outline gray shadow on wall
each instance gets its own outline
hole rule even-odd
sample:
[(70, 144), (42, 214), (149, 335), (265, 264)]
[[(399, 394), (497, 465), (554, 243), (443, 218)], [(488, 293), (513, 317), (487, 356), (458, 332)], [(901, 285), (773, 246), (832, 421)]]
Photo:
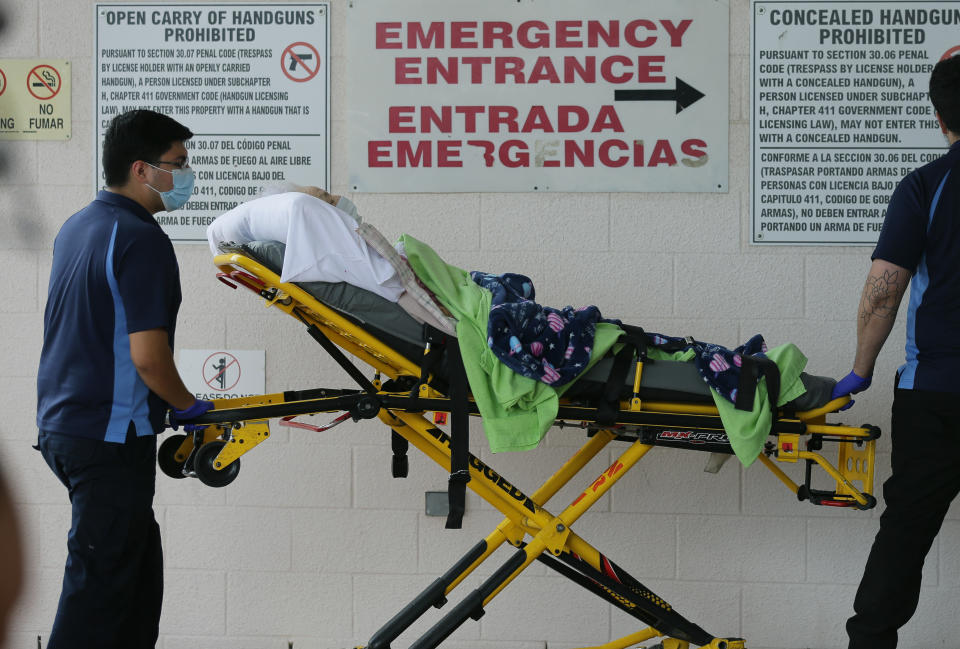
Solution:
[[(9, 147), (5, 146), (0, 146), (0, 181), (4, 180), (6, 177), (11, 165)], [(0, 2), (0, 43), (4, 38), (8, 27), (7, 10), (5, 3)]]
[[(5, 180), (10, 169), (11, 160), (10, 159), (10, 148), (7, 146), (0, 146), (0, 181)], [(0, 41), (1, 43), (6, 35), (8, 22), (7, 17), (7, 8), (5, 3), (0, 2)]]
[[(16, 163), (12, 149), (5, 141), (0, 141), (0, 191), (10, 194), (8, 218), (10, 223), (2, 229), (9, 231), (10, 239), (20, 243), (6, 243), (5, 247), (16, 247), (22, 245), (28, 248), (41, 247), (49, 244), (43, 240), (44, 235), (37, 219), (35, 195), (35, 188), (2, 186), (9, 182), (9, 176)], [(4, 2), (0, 1), (0, 43), (4, 40), (10, 29), (10, 10)], [(7, 233), (0, 231), (0, 236), (6, 237)]]

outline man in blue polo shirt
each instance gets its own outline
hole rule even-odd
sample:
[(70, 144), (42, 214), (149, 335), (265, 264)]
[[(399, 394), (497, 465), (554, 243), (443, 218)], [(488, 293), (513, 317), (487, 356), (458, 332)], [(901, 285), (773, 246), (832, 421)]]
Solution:
[(171, 407), (179, 419), (190, 419), (208, 410), (212, 404), (196, 400), (183, 384), (173, 361), (174, 330), (181, 297), (178, 266), (171, 242), (152, 215), (182, 207), (193, 191), (193, 171), (188, 167), (185, 143), (193, 133), (166, 115), (138, 109), (117, 116), (108, 127), (103, 146), (103, 167), (107, 189), (99, 192), (95, 200), (65, 222), (55, 240), (38, 379), (38, 447), (49, 466), (67, 488), (73, 511), (62, 593), (47, 649), (153, 648), (157, 639), (162, 595), (162, 556), (159, 531), (152, 508), (155, 484), (156, 434), (162, 431), (166, 408)]
[(892, 412), (892, 475), (883, 485), (885, 508), (854, 604), (855, 615), (847, 621), (850, 649), (891, 649), (897, 646), (897, 631), (911, 618), (918, 604), (923, 563), (951, 503), (960, 490), (960, 423), (952, 410), (960, 396), (960, 214), (960, 56), (941, 60), (932, 71), (929, 93), (939, 124), (950, 146), (947, 154), (904, 177), (892, 196), (860, 302), (856, 353), (852, 372), (838, 383), (833, 397), (859, 392), (869, 387), (877, 356), (892, 328), (903, 295), (910, 281), (910, 295), (907, 318), (906, 363), (898, 370)]

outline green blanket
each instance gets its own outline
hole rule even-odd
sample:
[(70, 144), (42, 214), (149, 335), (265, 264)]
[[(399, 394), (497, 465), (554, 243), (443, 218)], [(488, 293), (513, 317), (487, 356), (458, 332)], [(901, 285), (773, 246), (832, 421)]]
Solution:
[[(486, 436), (493, 452), (528, 450), (537, 446), (556, 419), (560, 395), (573, 383), (555, 388), (513, 372), (497, 358), (487, 345), (487, 325), (492, 298), (491, 293), (475, 284), (466, 271), (446, 263), (427, 245), (409, 235), (402, 235), (401, 239), (409, 262), (419, 278), (437, 297), (457, 320), (457, 335), (469, 384), (481, 415)], [(590, 363), (587, 369), (603, 357), (622, 333), (618, 326), (598, 322)]]
[[(757, 385), (752, 411), (737, 410), (732, 403), (711, 389), (711, 393), (727, 435), (735, 454), (744, 466), (750, 466), (760, 453), (771, 428), (774, 414), (771, 409), (766, 388), (766, 380), (762, 379)], [(795, 345), (789, 343), (768, 350), (765, 355), (778, 366), (781, 375), (780, 392), (777, 405), (781, 406), (803, 394), (806, 390), (799, 378), (807, 362), (806, 358)], [(649, 356), (655, 358), (692, 362), (694, 354), (692, 350), (674, 353), (666, 353), (656, 349), (650, 349)]]
[[(408, 260), (420, 280), (432, 291), (457, 320), (457, 335), (469, 384), (481, 415), (486, 436), (493, 452), (529, 450), (537, 446), (556, 419), (560, 396), (572, 383), (556, 388), (515, 373), (499, 361), (487, 345), (487, 325), (491, 303), (491, 293), (472, 282), (468, 272), (444, 262), (431, 247), (407, 234), (401, 236)], [(767, 396), (764, 380), (757, 387), (753, 411), (736, 410), (730, 402), (711, 391), (734, 452), (745, 466), (749, 466), (758, 456), (769, 433), (773, 417)], [(800, 396), (805, 390), (799, 377), (806, 364), (806, 358), (793, 344), (787, 344), (769, 350), (766, 355), (777, 364), (781, 373), (780, 405)], [(606, 355), (622, 332), (618, 326), (598, 322), (589, 368)], [(651, 348), (650, 357), (692, 361), (693, 351), (669, 354)]]

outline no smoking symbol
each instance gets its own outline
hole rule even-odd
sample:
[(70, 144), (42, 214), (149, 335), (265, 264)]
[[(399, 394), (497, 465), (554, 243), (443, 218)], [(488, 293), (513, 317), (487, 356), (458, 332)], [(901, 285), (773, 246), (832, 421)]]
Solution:
[(37, 99), (42, 100), (48, 100), (57, 95), (60, 90), (61, 84), (61, 78), (59, 73), (56, 69), (49, 65), (44, 64), (37, 66), (30, 70), (27, 76), (27, 88), (31, 95)]
[(237, 358), (226, 352), (217, 352), (207, 357), (203, 364), (202, 373), (204, 381), (211, 389), (222, 392), (228, 391), (234, 388), (239, 381), (241, 373), (240, 365)]
[(2, 69), (0, 69), (0, 95), (3, 94), (7, 87), (7, 81), (6, 76)]
[(310, 44), (305, 42), (296, 42), (285, 48), (281, 57), (281, 68), (285, 76), (294, 82), (305, 82), (314, 78), (320, 69), (320, 58), (318, 50)]

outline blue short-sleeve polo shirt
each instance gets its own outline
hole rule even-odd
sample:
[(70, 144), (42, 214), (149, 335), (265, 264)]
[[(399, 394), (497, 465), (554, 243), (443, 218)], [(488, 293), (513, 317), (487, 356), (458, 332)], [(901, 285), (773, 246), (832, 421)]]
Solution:
[(960, 142), (952, 145), (945, 155), (912, 172), (903, 179), (891, 197), (883, 228), (872, 258), (886, 260), (913, 272), (907, 318), (906, 363), (900, 368), (898, 388), (960, 393), (960, 384), (956, 369), (960, 364)]
[(159, 328), (167, 330), (172, 351), (178, 309), (181, 301), (179, 270), (172, 244), (151, 214), (135, 201), (109, 191), (100, 191), (94, 201), (66, 221), (55, 240), (47, 303), (44, 318), (44, 338), (38, 374), (38, 405), (37, 424), (40, 430), (122, 443), (132, 422), (139, 437), (161, 432), (166, 404), (145, 386), (130, 358), (129, 334)]

